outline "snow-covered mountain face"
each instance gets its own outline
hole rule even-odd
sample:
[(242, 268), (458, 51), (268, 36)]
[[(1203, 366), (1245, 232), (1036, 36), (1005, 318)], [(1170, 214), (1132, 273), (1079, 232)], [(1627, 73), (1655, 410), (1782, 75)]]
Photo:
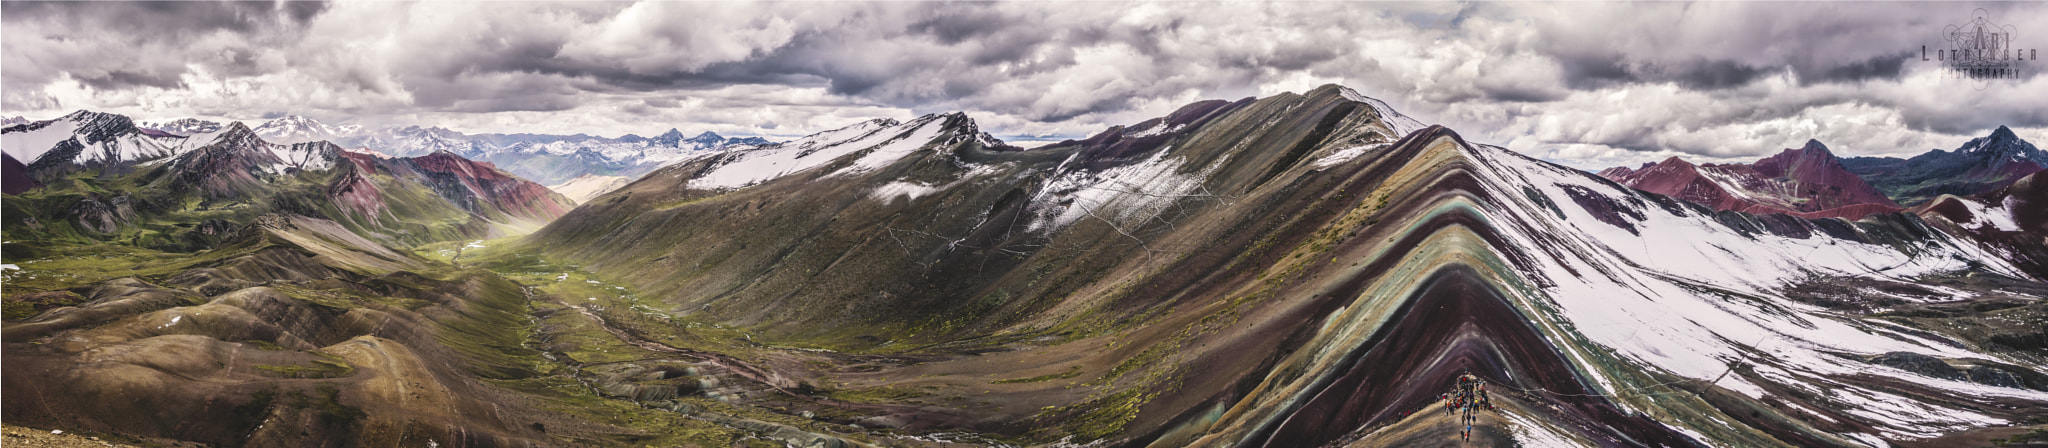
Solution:
[(79, 168), (109, 169), (168, 157), (190, 147), (188, 138), (139, 128), (127, 117), (116, 114), (79, 111), (54, 119), (10, 126), (0, 131), (0, 150), (26, 164), (31, 175), (50, 170), (69, 170)]
[[(749, 327), (760, 336), (861, 350), (883, 345), (923, 346), (968, 338), (997, 348), (826, 378), (837, 383), (978, 390), (973, 410), (926, 404), (891, 416), (939, 428), (965, 421), (1031, 421), (1030, 434), (1139, 446), (1386, 446), (1425, 443), (1409, 417), (1432, 407), (1450, 379), (1467, 371), (1496, 386), (1503, 409), (1552, 441), (1593, 446), (1857, 446), (1949, 436), (2036, 418), (2048, 407), (2048, 360), (2039, 350), (2048, 271), (1939, 219), (1881, 213), (1857, 221), (1721, 212), (1490, 146), (1467, 143), (1451, 130), (1405, 121), (1382, 103), (1331, 85), (1306, 94), (1190, 105), (1172, 115), (1029, 151), (1003, 150), (957, 114), (871, 121), (777, 145), (721, 153), (665, 167), (570, 213), (526, 240), (531, 248), (570, 260), (698, 317)], [(1804, 171), (1818, 154), (1791, 154), (1760, 169), (1781, 174)], [(999, 376), (1030, 380), (991, 382), (990, 365), (1024, 366)]]
[(137, 123), (138, 127), (160, 131), (166, 133), (184, 136), (188, 136), (196, 134), (219, 132), (223, 127), (220, 123), (192, 118), (183, 118), (174, 120), (160, 121), (146, 121)]

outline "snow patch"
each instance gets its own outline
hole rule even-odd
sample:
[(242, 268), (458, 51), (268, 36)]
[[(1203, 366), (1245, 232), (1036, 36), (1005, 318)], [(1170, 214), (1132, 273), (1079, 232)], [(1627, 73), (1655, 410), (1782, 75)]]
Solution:
[(1970, 223), (1958, 223), (1967, 228), (1980, 229), (1988, 227), (1999, 231), (2016, 232), (2020, 229), (2013, 216), (2013, 202), (2017, 199), (2009, 195), (2006, 199), (1995, 207), (1969, 198), (1958, 198), (1967, 208), (1973, 219)]
[(921, 124), (937, 116), (928, 116), (909, 125), (900, 125), (892, 120), (872, 120), (844, 128), (811, 135), (799, 140), (752, 149), (721, 153), (719, 160), (700, 175), (688, 181), (688, 187), (695, 189), (733, 189), (746, 187), (827, 164), (844, 156), (889, 142), (905, 132), (915, 129), (912, 125)]
[[(2048, 401), (2048, 393), (1939, 380), (1846, 359), (1837, 353), (1868, 355), (1900, 351), (1945, 358), (1983, 357), (1974, 352), (1918, 337), (1885, 330), (1860, 319), (1840, 316), (1786, 299), (1778, 292), (1782, 286), (1811, 276), (1852, 276), (1910, 281), (1919, 275), (1967, 268), (1965, 260), (1975, 260), (1991, 271), (2018, 276), (2018, 270), (1971, 243), (1940, 234), (1910, 251), (1817, 235), (1804, 239), (1740, 234), (1707, 216), (1670, 212), (1631, 192), (1613, 188), (1583, 172), (1544, 164), (1500, 148), (1485, 145), (1461, 148), (1483, 162), (1472, 166), (1491, 196), (1511, 203), (1485, 211), (1493, 220), (1517, 223), (1497, 226), (1509, 245), (1547, 256), (1531, 257), (1536, 269), (1526, 274), (1542, 286), (1544, 295), (1580, 335), (1628, 360), (1684, 377), (1705, 380), (1721, 378), (1737, 360), (1754, 366), (1762, 378), (1818, 393), (1833, 389), (1843, 411), (1869, 420), (1902, 437), (1923, 437), (1965, 427), (1997, 424), (1996, 418), (1874, 391), (1859, 390), (1822, 379), (1863, 374), (1901, 378), (1918, 383), (1931, 383), (1964, 396), (2005, 396)], [(1591, 192), (1641, 215), (1620, 217), (1634, 225), (1636, 234), (1602, 221), (1570, 199), (1570, 191)], [(1730, 376), (1720, 384), (1747, 395), (1761, 394), (1761, 388)], [(1525, 190), (1550, 198), (1564, 217), (1535, 202)], [(1598, 386), (1614, 394), (1616, 387), (1591, 368)], [(1577, 364), (1591, 365), (1574, 350), (1567, 350)]]
[(1197, 173), (1178, 174), (1182, 159), (1169, 157), (1172, 147), (1158, 149), (1145, 161), (1094, 172), (1083, 170), (1061, 172), (1072, 157), (1055, 170), (1056, 176), (1033, 200), (1032, 210), (1041, 216), (1027, 228), (1032, 231), (1063, 228), (1085, 217), (1093, 217), (1118, 227), (1150, 221), (1163, 213), (1180, 199), (1191, 196), (1214, 169), (1228, 159), (1219, 159), (1215, 165)]
[(877, 188), (869, 196), (879, 201), (887, 202), (899, 196), (906, 196), (911, 200), (943, 190), (943, 187), (933, 186), (912, 182), (894, 181)]
[(0, 135), (0, 150), (16, 159), (25, 165), (31, 163), (55, 147), (58, 143), (75, 138), (75, 133), (79, 126), (73, 120), (59, 119), (39, 129), (21, 132), (10, 132)]
[(1349, 161), (1365, 154), (1388, 146), (1388, 144), (1379, 144), (1377, 145), (1364, 145), (1356, 146), (1337, 151), (1320, 158), (1313, 162), (1313, 167), (1319, 169), (1343, 163)]
[(882, 146), (874, 148), (858, 159), (851, 165), (835, 173), (835, 175), (852, 175), (870, 172), (883, 168), (928, 145), (946, 129), (945, 120), (931, 116), (911, 132), (909, 136), (893, 140)]
[(1365, 96), (1348, 87), (1340, 87), (1340, 93), (1345, 99), (1364, 103), (1373, 108), (1377, 114), (1382, 117), (1382, 121), (1399, 134), (1395, 138), (1404, 137), (1428, 126), (1412, 118), (1399, 113), (1386, 103), (1380, 100)]
[(1536, 448), (1574, 448), (1584, 446), (1571, 438), (1549, 427), (1516, 413), (1503, 413), (1507, 418), (1512, 435), (1517, 446)]

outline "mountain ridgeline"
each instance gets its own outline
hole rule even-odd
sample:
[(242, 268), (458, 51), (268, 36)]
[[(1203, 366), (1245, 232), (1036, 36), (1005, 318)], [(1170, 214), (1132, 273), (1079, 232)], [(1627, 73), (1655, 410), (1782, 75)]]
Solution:
[[(386, 157), (318, 141), (274, 143), (240, 123), (184, 136), (109, 121), (41, 122), (8, 126), (6, 156), (35, 182), (5, 196), (7, 311), (4, 390), (7, 421), (167, 443), (191, 441), (224, 446), (1079, 446), (1154, 447), (1453, 446), (1462, 433), (1438, 393), (1465, 379), (1482, 379), (1492, 395), (1469, 440), (1485, 446), (1805, 446), (1962, 445), (2020, 437), (2048, 416), (2048, 214), (2048, 184), (2033, 173), (1985, 191), (1955, 191), (1924, 203), (1896, 202), (1817, 141), (1747, 165), (1693, 165), (1680, 160), (1595, 175), (1486, 145), (1400, 115), (1385, 103), (1334, 84), (1298, 94), (1190, 103), (1164, 116), (1039, 148), (1009, 146), (960, 113), (871, 120), (781, 143), (670, 134), (607, 148), (652, 148), (661, 165), (634, 178), (587, 171), (548, 182), (587, 196), (580, 204), (473, 157), (479, 137), (409, 127), (435, 150)], [(584, 145), (563, 155), (620, 161)], [(17, 150), (16, 141), (86, 150)]]

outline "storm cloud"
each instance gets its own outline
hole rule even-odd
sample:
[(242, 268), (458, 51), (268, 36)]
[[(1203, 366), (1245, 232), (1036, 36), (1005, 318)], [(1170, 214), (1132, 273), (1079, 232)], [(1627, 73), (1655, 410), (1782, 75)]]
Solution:
[[(0, 114), (45, 118), (82, 108), (126, 113), (145, 119), (182, 117), (257, 120), (266, 112), (287, 111), (337, 123), (438, 125), (472, 132), (651, 133), (672, 127), (740, 135), (795, 136), (874, 118), (965, 110), (993, 132), (1011, 139), (1058, 140), (1163, 114), (1189, 101), (1303, 91), (1324, 83), (1344, 83), (1424, 121), (1449, 125), (1470, 137), (1586, 168), (1685, 154), (1707, 160), (1750, 158), (1818, 138), (1844, 154), (1903, 154), (1950, 146), (2004, 124), (2033, 140), (2048, 137), (2048, 82), (2031, 75), (1989, 83), (1944, 78), (1938, 62), (1920, 61), (1920, 47), (1945, 48), (1941, 28), (1968, 20), (1975, 7), (2021, 30), (2048, 29), (2048, 9), (2036, 4), (1482, 3), (800, 3), (616, 2), (605, 3), (7, 2), (1, 5)], [(2048, 46), (2048, 37), (2020, 33), (2015, 47)]]

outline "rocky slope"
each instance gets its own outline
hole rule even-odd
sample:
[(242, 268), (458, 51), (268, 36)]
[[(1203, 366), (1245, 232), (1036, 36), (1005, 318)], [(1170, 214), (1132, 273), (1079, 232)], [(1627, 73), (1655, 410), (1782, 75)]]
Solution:
[(2021, 139), (2007, 127), (2001, 126), (1986, 136), (1971, 140), (1954, 151), (1935, 150), (1907, 159), (1884, 157), (1860, 157), (1844, 160), (1845, 168), (1865, 179), (1891, 197), (1906, 205), (1918, 205), (1946, 194), (1969, 196), (1996, 190), (2048, 166), (2048, 154), (2031, 143)]
[(1801, 148), (1790, 149), (1750, 164), (1720, 164), (1696, 165), (1677, 157), (1635, 169), (1616, 167), (1601, 171), (1599, 175), (1627, 186), (1705, 205), (1716, 210), (1729, 210), (1755, 214), (1783, 213), (1810, 218), (1831, 217), (1857, 219), (1870, 214), (1900, 211), (1902, 207), (1844, 168), (1842, 164), (1820, 141), (1810, 141)]

